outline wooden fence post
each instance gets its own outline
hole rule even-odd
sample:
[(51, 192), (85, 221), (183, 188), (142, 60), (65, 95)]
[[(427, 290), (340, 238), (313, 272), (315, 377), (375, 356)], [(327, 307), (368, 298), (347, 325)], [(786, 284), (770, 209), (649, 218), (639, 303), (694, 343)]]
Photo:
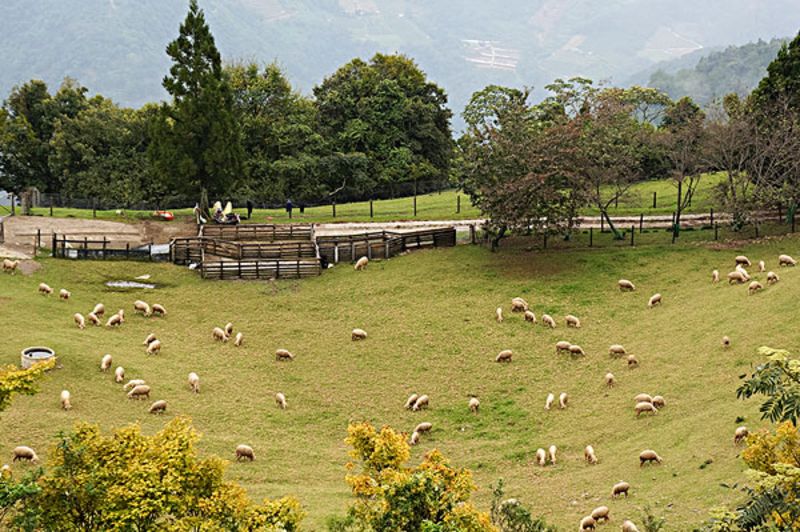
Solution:
[(413, 214), (415, 218), (417, 215), (417, 197), (416, 194), (413, 198)]
[(631, 246), (632, 246), (636, 245), (634, 243), (635, 227), (633, 224), (631, 227)]
[(460, 213), (461, 209), (461, 204), (460, 195), (461, 194), (457, 195), (457, 206), (456, 213)]
[(57, 254), (57, 234), (53, 231), (52, 238), (52, 257), (56, 258)]
[(652, 208), (655, 209), (657, 205), (657, 193), (655, 190), (653, 193), (653, 197)]
[(639, 230), (640, 233), (644, 232), (643, 231), (643, 213), (640, 213)]
[(589, 234), (589, 247), (593, 247), (593, 228), (590, 227)]
[(476, 229), (475, 224), (470, 224), (470, 234), (471, 244), (476, 244), (477, 238), (476, 233)]
[(107, 241), (107, 240), (104, 234), (103, 239), (103, 258), (105, 261), (106, 257)]
[(336, 216), (336, 203), (334, 199), (332, 202), (332, 215), (334, 219)]
[(369, 203), (370, 207), (370, 218), (373, 218), (373, 201), (371, 198)]

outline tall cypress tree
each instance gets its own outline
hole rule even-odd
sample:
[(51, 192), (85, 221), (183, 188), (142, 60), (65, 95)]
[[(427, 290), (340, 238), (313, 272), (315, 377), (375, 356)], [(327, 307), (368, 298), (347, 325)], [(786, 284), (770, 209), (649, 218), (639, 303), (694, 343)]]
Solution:
[(196, 0), (190, 0), (189, 11), (180, 29), (179, 37), (167, 45), (166, 52), (174, 62), (162, 84), (172, 97), (171, 104), (163, 104), (153, 127), (150, 154), (155, 166), (177, 193), (193, 195), (199, 198), (201, 206), (206, 211), (208, 195), (215, 197), (230, 192), (240, 174), (242, 155), (240, 134), (233, 111), (233, 98), (214, 39)]

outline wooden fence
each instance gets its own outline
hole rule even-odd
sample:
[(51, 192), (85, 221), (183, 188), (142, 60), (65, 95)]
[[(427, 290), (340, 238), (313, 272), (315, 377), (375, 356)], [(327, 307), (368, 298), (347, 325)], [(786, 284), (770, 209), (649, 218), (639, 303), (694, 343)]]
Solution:
[(153, 254), (153, 244), (136, 248), (131, 248), (129, 242), (124, 247), (112, 247), (111, 242), (105, 236), (102, 240), (78, 239), (69, 239), (65, 236), (60, 237), (54, 233), (52, 237), (52, 256), (56, 258), (81, 259), (94, 259), (159, 260), (163, 258), (159, 255)]
[(313, 241), (253, 242), (244, 242), (228, 241), (204, 237), (195, 237), (193, 238), (177, 238), (172, 240), (170, 244), (170, 261), (177, 264), (199, 263), (203, 258), (203, 254), (237, 260), (250, 259), (263, 259), (284, 260), (289, 259), (316, 258), (316, 249)]
[(4, 221), (5, 217), (0, 217), (0, 244), (4, 243), (5, 242)]
[(199, 235), (201, 237), (232, 241), (268, 242), (287, 241), (313, 241), (313, 225), (309, 224), (247, 224), (231, 226), (227, 225), (215, 225), (207, 224), (202, 226)]
[(247, 261), (237, 260), (208, 262), (203, 260), (200, 264), (201, 277), (205, 279), (226, 280), (293, 279), (320, 275), (321, 270), (319, 260), (313, 259), (311, 260), (265, 260)]
[(456, 245), (456, 231), (453, 227), (400, 233), (386, 231), (349, 235), (340, 235), (317, 237), (317, 245), (320, 257), (329, 263), (352, 262), (363, 256), (373, 259), (378, 258), (387, 259), (405, 251), (427, 247), (451, 247)]

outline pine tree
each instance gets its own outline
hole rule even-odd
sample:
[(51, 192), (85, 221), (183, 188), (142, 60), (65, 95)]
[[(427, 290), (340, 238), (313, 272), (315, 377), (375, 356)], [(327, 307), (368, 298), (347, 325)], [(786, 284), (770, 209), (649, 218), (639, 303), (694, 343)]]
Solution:
[(767, 75), (761, 81), (758, 86), (753, 92), (752, 96), (755, 104), (763, 109), (784, 99), (794, 111), (800, 111), (800, 33), (789, 43), (783, 45), (776, 57), (767, 68)]

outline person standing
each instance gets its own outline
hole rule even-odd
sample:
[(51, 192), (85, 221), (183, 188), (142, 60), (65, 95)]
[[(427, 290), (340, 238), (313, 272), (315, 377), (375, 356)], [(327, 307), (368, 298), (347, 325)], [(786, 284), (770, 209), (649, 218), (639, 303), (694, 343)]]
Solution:
[(251, 218), (254, 206), (253, 202), (249, 199), (246, 201), (247, 215), (247, 219), (250, 220)]
[(293, 207), (292, 200), (289, 198), (286, 203), (286, 210), (290, 219), (292, 218), (292, 211)]

